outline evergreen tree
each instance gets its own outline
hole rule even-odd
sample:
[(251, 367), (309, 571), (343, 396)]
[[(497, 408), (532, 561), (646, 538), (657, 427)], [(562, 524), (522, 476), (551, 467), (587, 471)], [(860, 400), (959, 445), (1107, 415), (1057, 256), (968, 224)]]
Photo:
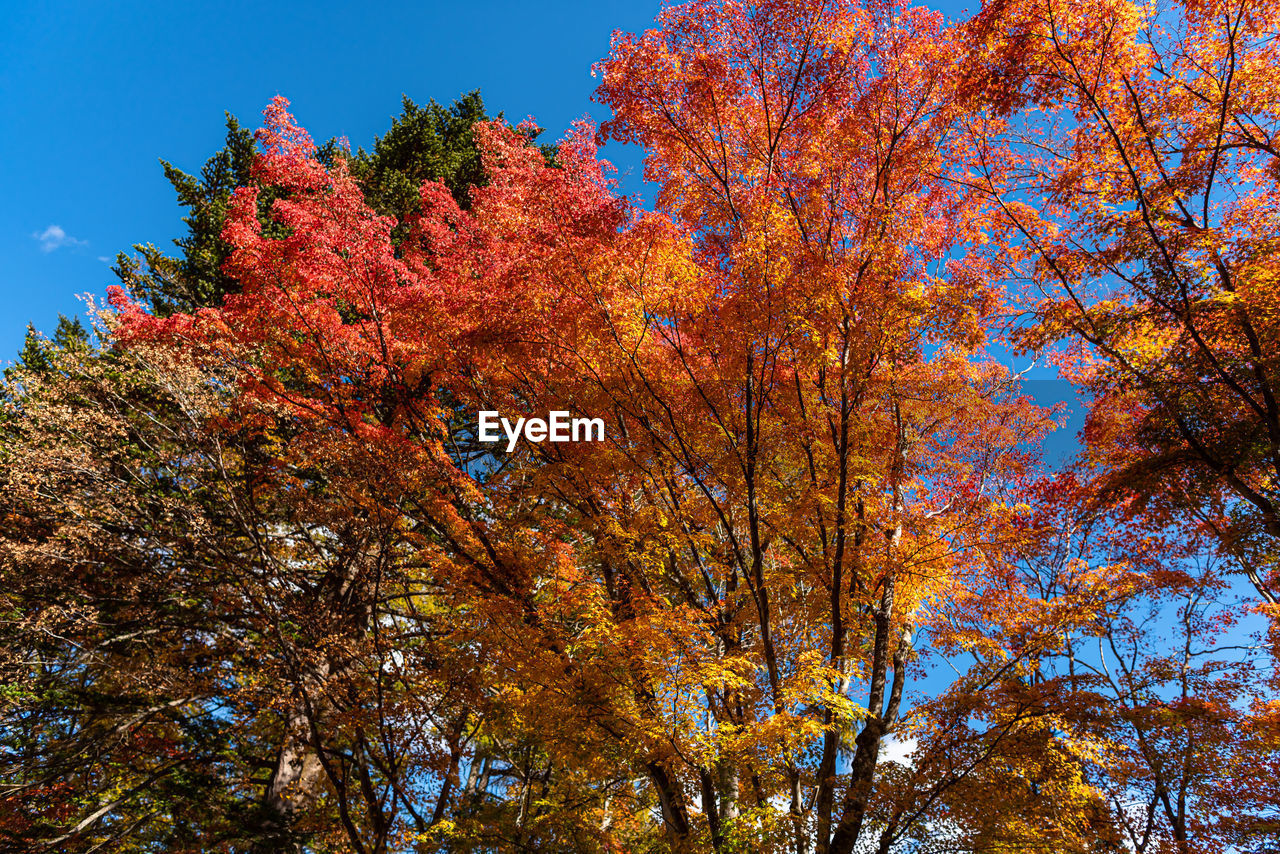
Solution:
[(228, 200), (236, 187), (250, 184), (255, 145), (252, 131), (241, 126), (235, 117), (227, 112), (225, 144), (205, 164), (198, 177), (186, 173), (167, 161), (161, 161), (166, 177), (174, 188), (180, 204), (189, 211), (183, 219), (188, 234), (173, 241), (179, 250), (178, 256), (167, 255), (152, 243), (134, 245), (140, 257), (119, 253), (114, 272), (160, 316), (221, 304), (223, 297), (237, 290), (236, 283), (221, 273), (221, 266), (230, 251), (221, 236)]
[[(23, 346), (19, 353), (18, 367), (28, 372), (45, 373), (52, 369), (51, 355), (53, 350), (84, 350), (90, 346), (89, 334), (78, 317), (69, 318), (61, 313), (53, 338), (50, 339), (38, 332), (32, 324), (28, 324)], [(13, 369), (7, 369), (5, 373), (6, 379), (13, 374)]]

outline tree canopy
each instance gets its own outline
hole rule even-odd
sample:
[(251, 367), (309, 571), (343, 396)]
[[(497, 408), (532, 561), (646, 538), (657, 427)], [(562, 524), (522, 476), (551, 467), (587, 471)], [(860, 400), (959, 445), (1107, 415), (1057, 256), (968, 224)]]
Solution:
[[(684, 852), (1263, 852), (1280, 845), (1280, 690), (1274, 493), (1280, 476), (1275, 390), (1280, 8), (1271, 0), (1174, 3), (1001, 0), (961, 23), (904, 2), (695, 2), (663, 9), (651, 31), (615, 37), (596, 96), (612, 113), (600, 128), (579, 122), (552, 151), (535, 144), (538, 128), (486, 118), (479, 96), (405, 110), (371, 151), (315, 142), (277, 96), (252, 136), (229, 117), (227, 144), (198, 178), (164, 167), (190, 214), (178, 256), (123, 257), (93, 339), (68, 322), (53, 342), (34, 336), (6, 380), (0, 436), (6, 488), (0, 508), (1, 840), (30, 851)], [(1078, 458), (1052, 469), (1038, 451), (1056, 420), (1027, 394), (1009, 356), (1048, 359), (1092, 400)], [(602, 441), (482, 442), (478, 413), (603, 419)], [(607, 139), (639, 145), (657, 198), (649, 210), (621, 193), (597, 147)]]

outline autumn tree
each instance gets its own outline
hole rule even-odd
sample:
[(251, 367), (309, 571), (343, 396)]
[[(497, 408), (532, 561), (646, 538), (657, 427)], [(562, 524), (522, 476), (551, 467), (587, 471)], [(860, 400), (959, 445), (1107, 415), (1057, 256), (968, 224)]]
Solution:
[[(1150, 591), (1155, 604), (1179, 590), (1186, 596), (1172, 627), (1189, 649), (1207, 641), (1201, 610), (1211, 606), (1243, 645), (1250, 611), (1267, 615), (1273, 664), (1234, 682), (1189, 660), (1157, 666), (1158, 651), (1136, 654), (1146, 640), (1123, 617), (1104, 636), (1126, 638), (1128, 667), (1152, 668), (1140, 677), (1122, 668), (1107, 692), (1122, 709), (1179, 672), (1184, 700), (1153, 694), (1143, 701), (1144, 714), (1159, 708), (1161, 720), (1126, 718), (1137, 737), (1153, 728), (1139, 762), (1148, 778), (1141, 799), (1154, 823), (1130, 839), (1134, 846), (1168, 844), (1174, 850), (1220, 850), (1226, 844), (1266, 847), (1277, 803), (1272, 787), (1256, 783), (1274, 768), (1277, 746), (1274, 702), (1257, 693), (1260, 684), (1274, 689), (1277, 517), (1280, 429), (1276, 406), (1276, 230), (1278, 105), (1275, 78), (1279, 9), (1269, 2), (1152, 5), (1014, 2), (989, 5), (968, 26), (970, 95), (983, 114), (971, 126), (984, 155), (971, 180), (1001, 208), (1016, 240), (1009, 271), (1029, 284), (1022, 345), (1055, 351), (1066, 376), (1085, 388), (1091, 400), (1081, 467), (1072, 474), (1073, 493), (1085, 508), (1166, 543), (1163, 591)], [(1252, 587), (1252, 601), (1227, 606), (1235, 578)], [(1164, 752), (1182, 753), (1188, 760), (1172, 770)], [(1217, 801), (1206, 786), (1232, 792), (1231, 801)], [(1240, 837), (1213, 836), (1232, 824)]]
[(441, 823), (460, 794), (449, 784), (477, 724), (475, 628), (403, 560), (403, 531), (360, 513), (312, 467), (283, 472), (269, 442), (288, 442), (288, 433), (259, 420), (244, 431), (223, 429), (236, 418), (223, 390), (229, 379), (176, 354), (135, 346), (104, 354), (89, 349), (52, 351), (40, 369), (12, 373), (3, 414), (6, 488), (0, 574), (4, 581), (5, 744), (0, 832), (8, 845), (34, 850), (244, 851), (386, 849)]
[[(363, 528), (355, 536), (272, 494), (253, 472), (274, 466), (271, 442), (288, 441), (285, 434), (244, 444), (225, 434), (214, 448), (200, 425), (222, 412), (218, 375), (141, 351), (98, 351), (77, 325), (64, 321), (51, 342), (31, 333), (20, 366), (8, 372), (4, 470), (9, 481), (3, 573), (12, 583), (6, 641), (15, 653), (5, 679), (15, 690), (5, 711), (6, 743), (16, 750), (5, 758), (5, 829), (16, 844), (53, 849), (160, 844), (168, 850), (317, 844), (335, 827), (341, 810), (370, 810), (374, 845), (387, 845), (385, 813), (406, 813), (419, 831), (441, 821), (454, 795), (434, 771), (446, 771), (473, 734), (459, 692), (467, 674), (421, 626), (417, 605), (403, 618), (418, 625), (417, 642), (398, 646), (396, 666), (415, 671), (422, 660), (407, 649), (414, 644), (439, 667), (440, 695), (419, 674), (396, 683), (414, 686), (415, 723), (397, 717), (395, 735), (379, 731), (376, 715), (396, 692), (381, 690), (359, 735), (299, 713), (306, 692), (340, 691), (311, 679), (298, 654), (253, 652), (275, 629), (296, 649), (350, 638), (313, 575), (323, 564), (345, 573), (386, 544)], [(228, 146), (211, 159), (198, 180), (164, 164), (190, 214), (177, 260), (147, 251), (148, 273), (125, 264), (124, 277), (160, 316), (219, 303), (239, 285), (221, 270), (229, 248), (220, 235), (232, 188), (253, 183), (254, 136), (228, 118)], [(370, 175), (363, 191), (380, 199), (388, 188), (445, 176), (463, 201), (480, 162), (468, 132), (484, 107), (474, 93), (450, 110), (405, 102), (405, 114), (372, 154), (347, 155), (332, 143), (319, 153), (328, 163), (341, 153)], [(181, 743), (168, 764), (135, 768), (114, 747), (116, 739), (152, 745), (158, 725)], [(327, 770), (305, 746), (317, 726), (352, 750)], [(376, 684), (387, 673), (352, 651), (340, 705), (372, 673)], [(405, 759), (406, 741), (443, 712), (449, 720), (438, 728), (450, 746), (415, 744)], [(192, 661), (226, 677), (179, 697)], [(339, 776), (342, 809), (318, 807), (329, 772)], [(433, 785), (440, 801), (403, 807), (415, 787)], [(219, 571), (252, 567), (264, 586)], [(47, 594), (60, 588), (78, 605), (65, 610)], [(130, 632), (125, 626), (168, 626), (174, 630)], [(268, 189), (260, 216), (270, 226)], [(175, 662), (159, 678), (156, 660)], [(102, 647), (123, 634), (129, 641)], [(121, 597), (136, 599), (122, 612)], [(146, 593), (135, 580), (148, 577)]]
[[(216, 687), (226, 639), (207, 609), (218, 583), (213, 563), (184, 561), (201, 552), (217, 529), (192, 494), (195, 459), (178, 441), (198, 410), (196, 396), (166, 395), (155, 385), (145, 387), (125, 363), (144, 357), (105, 358), (88, 348), (46, 349), (8, 376), (3, 422), (5, 489), (0, 577), (4, 578), (4, 673), (3, 838), (15, 851), (162, 844), (174, 850), (190, 850), (189, 828), (196, 823), (211, 831), (229, 821), (227, 794), (216, 780), (238, 748), (252, 761), (252, 747), (231, 737)], [(183, 372), (171, 371), (170, 392), (182, 382)]]
[(1069, 376), (1086, 387), (1094, 401), (1086, 436), (1100, 497), (1127, 501), (1172, 523), (1202, 525), (1216, 537), (1225, 558), (1253, 584), (1261, 601), (1274, 606), (1280, 423), (1276, 402), (1275, 245), (1279, 121), (1274, 76), (1280, 8), (1266, 2), (1232, 0), (1157, 8), (1121, 2), (1102, 7), (1066, 2), (1001, 3), (987, 8), (969, 24), (972, 92), (990, 111), (977, 129), (987, 140), (975, 182), (999, 202), (1021, 245), (1015, 272), (1031, 281), (1039, 294), (1022, 341), (1033, 348), (1061, 341)]

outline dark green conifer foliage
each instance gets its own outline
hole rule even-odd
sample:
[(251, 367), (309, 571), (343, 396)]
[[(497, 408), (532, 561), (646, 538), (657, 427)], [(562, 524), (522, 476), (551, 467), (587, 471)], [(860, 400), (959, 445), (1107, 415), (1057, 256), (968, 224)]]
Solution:
[(224, 296), (236, 290), (236, 283), (221, 273), (221, 267), (230, 251), (221, 236), (228, 201), (234, 188), (251, 184), (251, 170), (255, 149), (253, 134), (228, 113), (226, 117), (227, 130), (224, 146), (206, 162), (197, 178), (162, 160), (165, 175), (175, 189), (179, 204), (189, 211), (183, 219), (188, 233), (174, 242), (180, 251), (177, 256), (169, 256), (151, 243), (135, 245), (136, 258), (120, 252), (114, 270), (120, 279), (161, 316), (220, 304)]
[(483, 168), (473, 140), (472, 129), (476, 122), (488, 120), (479, 91), (474, 91), (461, 97), (448, 109), (431, 100), (426, 106), (419, 106), (406, 96), (403, 100), (401, 114), (386, 134), (376, 139), (372, 152), (360, 149), (352, 156), (351, 171), (361, 183), (368, 203), (380, 213), (402, 219), (419, 210), (418, 188), (424, 180), (440, 180), (447, 186), (461, 207), (469, 207), (471, 187), (484, 184)]
[[(33, 325), (28, 324), (23, 346), (19, 353), (17, 365), (20, 369), (32, 372), (47, 372), (52, 368), (51, 351), (72, 349), (81, 350), (90, 347), (89, 335), (79, 317), (69, 318), (65, 315), (60, 314), (54, 336), (50, 339), (38, 332)], [(11, 368), (5, 371), (6, 378), (13, 373)]]

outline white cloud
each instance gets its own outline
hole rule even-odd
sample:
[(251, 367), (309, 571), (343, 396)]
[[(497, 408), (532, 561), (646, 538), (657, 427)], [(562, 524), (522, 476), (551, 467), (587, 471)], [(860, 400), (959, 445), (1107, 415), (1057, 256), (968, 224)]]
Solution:
[(89, 242), (69, 236), (62, 227), (55, 224), (51, 224), (41, 232), (32, 233), (32, 238), (40, 242), (41, 250), (47, 254), (61, 248), (66, 247), (87, 246)]
[(895, 736), (891, 735), (881, 746), (879, 757), (880, 761), (892, 761), (906, 765), (910, 765), (913, 756), (918, 746), (918, 739), (911, 737), (904, 739), (899, 739)]

